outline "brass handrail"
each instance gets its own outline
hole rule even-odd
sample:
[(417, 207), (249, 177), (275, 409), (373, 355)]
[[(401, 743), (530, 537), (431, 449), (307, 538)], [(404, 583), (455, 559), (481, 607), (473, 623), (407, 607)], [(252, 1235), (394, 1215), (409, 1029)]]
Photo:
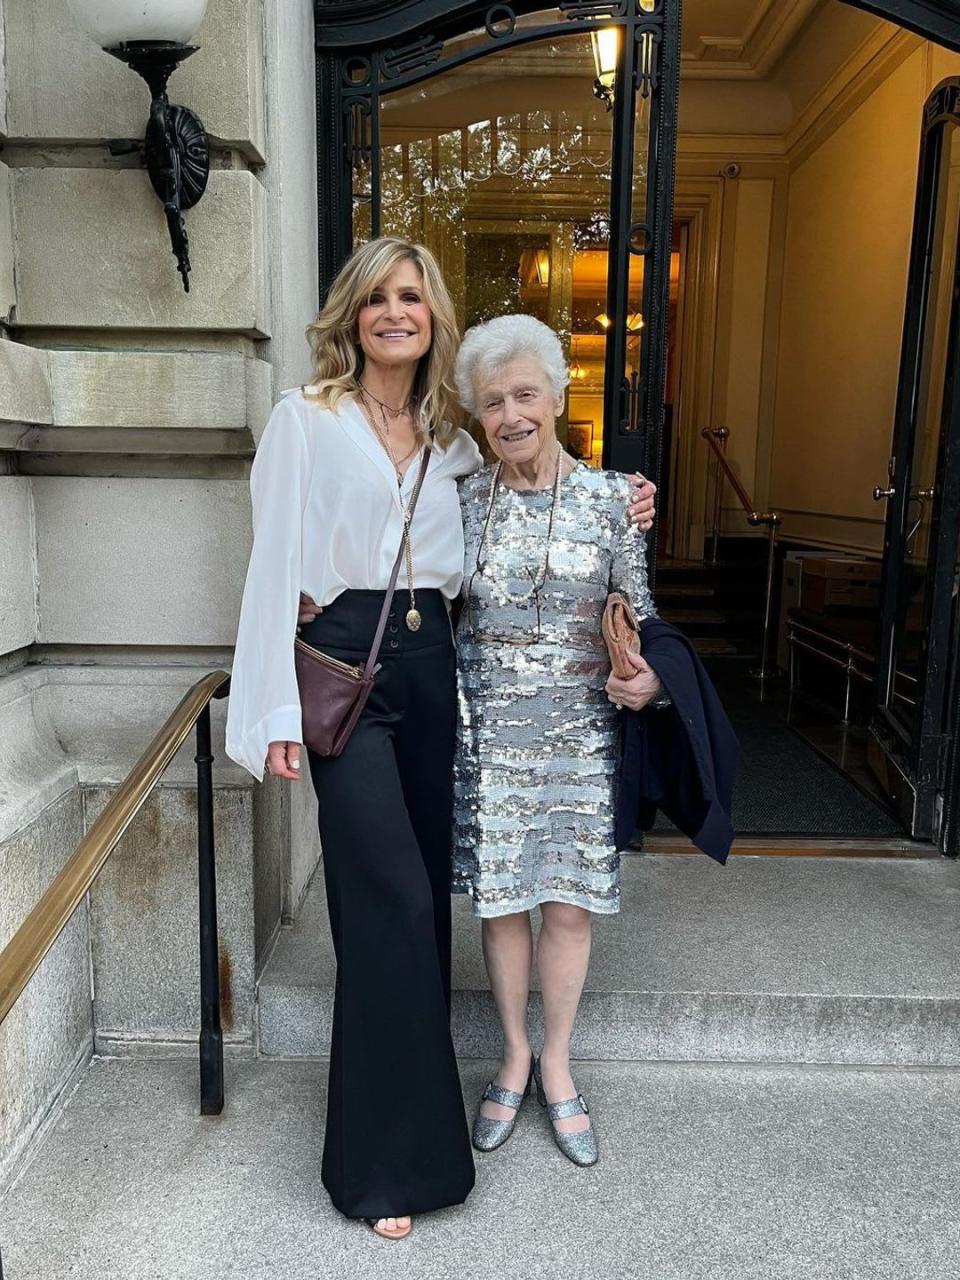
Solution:
[[(129, 772), (79, 845), (0, 953), (0, 1025), (100, 873), (116, 846), (195, 725), (197, 730), (198, 808), (198, 836), (201, 872), (201, 968), (209, 967), (212, 932), (216, 1009), (207, 1010), (211, 974), (201, 974), (203, 1014), (204, 1027), (215, 1042), (219, 1037), (219, 981), (216, 972), (216, 906), (213, 876), (213, 828), (209, 706), (212, 699), (228, 696), (230, 675), (224, 670), (211, 671), (191, 687)], [(207, 1097), (202, 1100), (203, 1111), (218, 1109)]]
[(727, 427), (711, 428), (704, 427), (701, 433), (714, 455), (718, 467), (714, 497), (714, 515), (712, 563), (717, 565), (721, 515), (723, 478), (728, 479), (746, 515), (748, 523), (754, 527), (764, 525), (768, 526), (768, 549), (761, 660), (759, 668), (751, 673), (760, 681), (762, 694), (763, 683), (770, 673), (768, 666), (770, 631), (772, 616), (772, 602), (776, 535), (783, 518), (775, 511), (759, 512), (725, 455), (725, 446), (730, 433)]
[(750, 524), (754, 526), (777, 523), (781, 521), (779, 514), (773, 511), (767, 512), (758, 512), (752, 499), (731, 467), (718, 440), (725, 442), (730, 433), (728, 428), (703, 428), (700, 433), (710, 447), (725, 477), (733, 488)]

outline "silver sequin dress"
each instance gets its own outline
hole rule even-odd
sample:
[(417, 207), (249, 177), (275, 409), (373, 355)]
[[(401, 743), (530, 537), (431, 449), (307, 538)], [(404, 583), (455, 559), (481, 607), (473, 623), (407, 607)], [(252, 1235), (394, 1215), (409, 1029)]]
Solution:
[(500, 483), (478, 566), (478, 557), (494, 472), (490, 467), (460, 482), (465, 539), (464, 603), (458, 629), (459, 730), (455, 773), (456, 805), (453, 890), (472, 894), (474, 914), (487, 917), (523, 911), (549, 900), (569, 903), (603, 914), (620, 910), (619, 855), (614, 846), (614, 789), (618, 741), (618, 714), (604, 692), (610, 664), (601, 633), (601, 618), (608, 591), (620, 590), (630, 598), (639, 619), (655, 612), (647, 583), (644, 536), (625, 518), (631, 485), (620, 473), (596, 471), (579, 462), (561, 486), (550, 549), (550, 572), (539, 594), (532, 590), (543, 564), (553, 490), (516, 491)]

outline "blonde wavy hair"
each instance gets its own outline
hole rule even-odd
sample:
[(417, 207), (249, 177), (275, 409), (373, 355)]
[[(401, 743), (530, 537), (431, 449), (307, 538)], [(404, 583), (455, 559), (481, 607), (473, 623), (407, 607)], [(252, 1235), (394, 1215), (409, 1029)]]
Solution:
[(418, 435), (444, 447), (456, 431), (460, 411), (453, 385), (453, 366), (460, 340), (454, 306), (435, 257), (425, 246), (398, 237), (383, 236), (363, 244), (352, 254), (331, 285), (325, 304), (306, 332), (313, 354), (313, 380), (302, 390), (322, 407), (335, 410), (343, 399), (354, 396), (364, 361), (358, 333), (358, 313), (371, 296), (403, 261), (410, 261), (418, 268), (423, 282), (423, 297), (432, 314), (432, 342), (418, 365), (412, 393), (416, 406)]

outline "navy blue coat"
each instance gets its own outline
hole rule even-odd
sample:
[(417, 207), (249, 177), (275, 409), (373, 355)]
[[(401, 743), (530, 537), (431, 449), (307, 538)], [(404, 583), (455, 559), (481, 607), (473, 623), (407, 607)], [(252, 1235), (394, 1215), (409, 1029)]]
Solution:
[(734, 836), (731, 815), (733, 785), (740, 746), (714, 687), (691, 643), (672, 625), (652, 616), (640, 623), (641, 653), (670, 695), (671, 706), (624, 713), (615, 825), (616, 848), (624, 849), (637, 829), (650, 830), (659, 809), (703, 851), (719, 862), (725, 862)]

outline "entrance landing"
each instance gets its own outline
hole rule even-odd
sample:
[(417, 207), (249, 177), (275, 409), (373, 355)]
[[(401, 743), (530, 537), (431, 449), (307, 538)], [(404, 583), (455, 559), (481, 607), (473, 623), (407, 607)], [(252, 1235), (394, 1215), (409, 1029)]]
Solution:
[[(625, 854), (621, 913), (594, 919), (594, 951), (573, 1047), (580, 1059), (635, 1061), (723, 1061), (925, 1066), (960, 1065), (960, 866), (948, 860), (735, 857), (723, 868), (703, 856)], [(328, 1048), (333, 999), (334, 961), (326, 920), (321, 873), (316, 874), (298, 921), (283, 933), (261, 979), (259, 998), (261, 1052), (279, 1056), (323, 1056)], [(464, 1057), (496, 1058), (501, 1040), (481, 958), (479, 922), (472, 917), (468, 899), (455, 898), (453, 1022), (458, 1053)], [(541, 1014), (539, 996), (533, 995), (531, 1013), (539, 1037)]]

